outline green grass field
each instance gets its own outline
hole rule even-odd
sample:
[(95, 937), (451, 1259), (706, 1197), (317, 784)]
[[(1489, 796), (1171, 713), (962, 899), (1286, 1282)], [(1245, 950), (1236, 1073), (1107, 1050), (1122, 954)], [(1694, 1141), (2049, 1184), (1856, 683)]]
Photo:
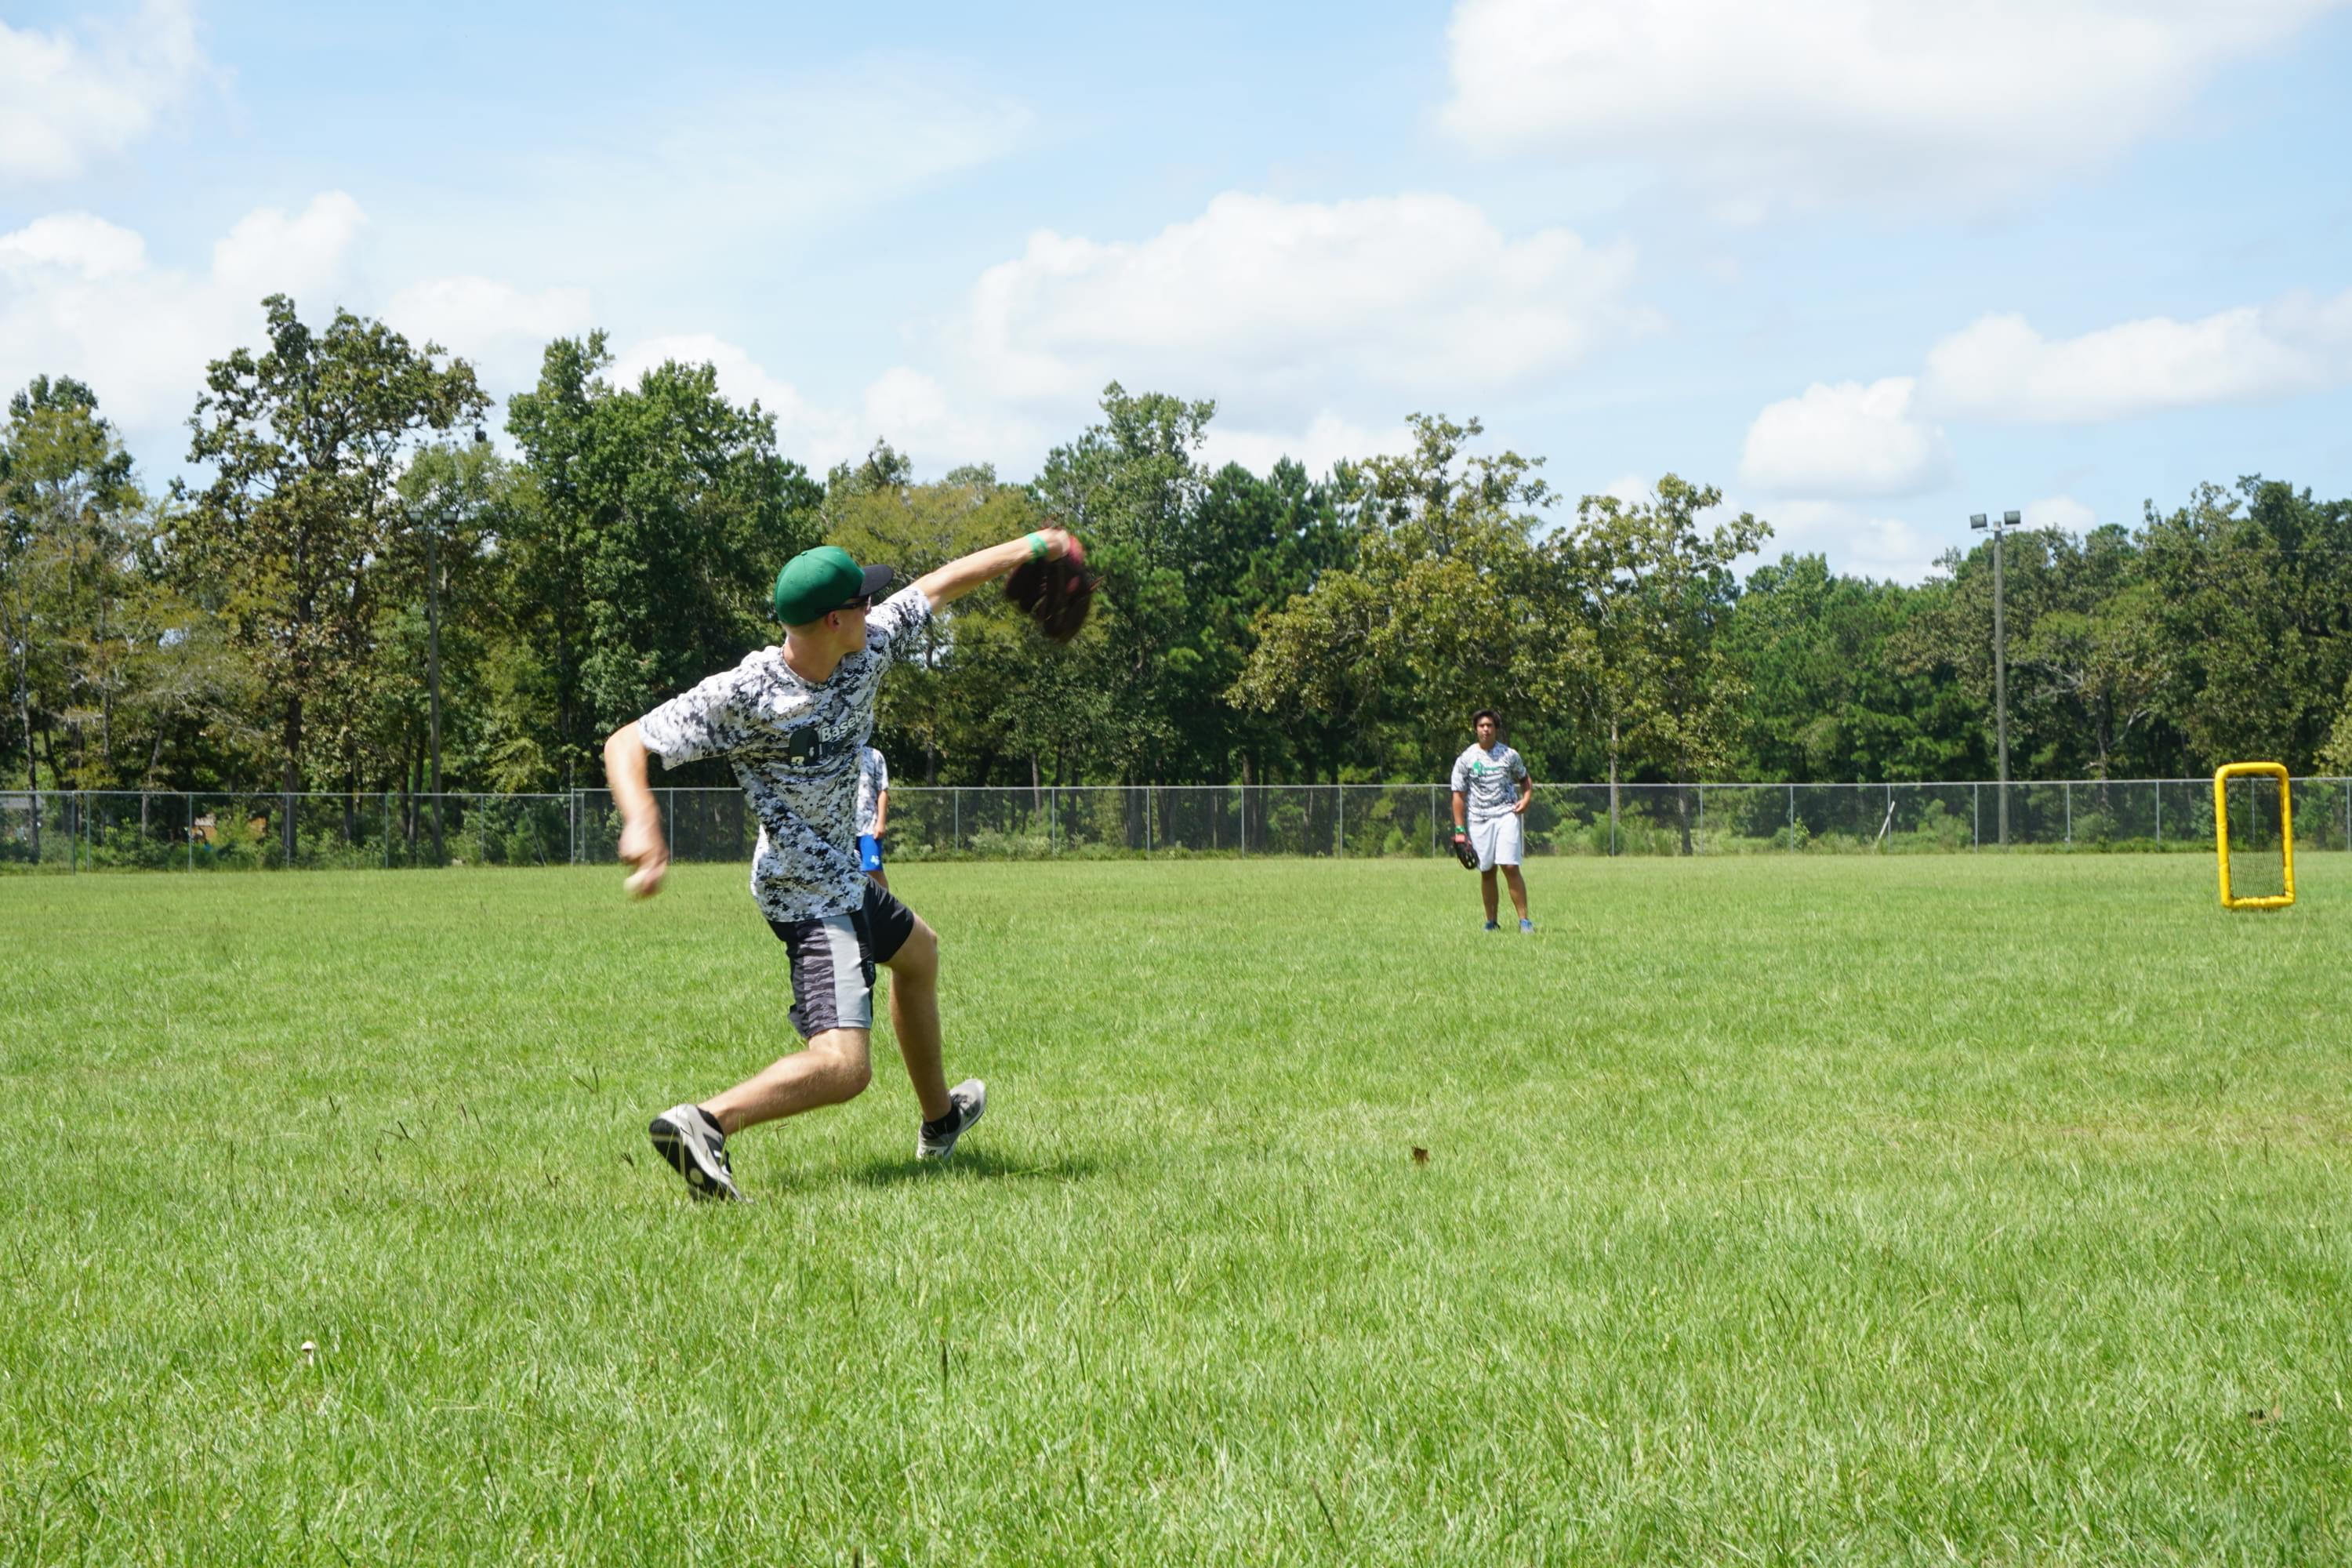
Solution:
[(1, 884), (0, 1563), (2321, 1563), (2352, 1555), (2352, 865), (2311, 856), (2292, 912), (2224, 915), (2202, 858), (1984, 858), (1537, 863), (1535, 938), (1479, 933), (1474, 878), (1433, 861), (906, 866), (898, 889), (944, 933), (950, 1076), (989, 1079), (991, 1113), (946, 1171), (915, 1166), (913, 1100), (885, 1036), (863, 1100), (734, 1141), (749, 1206), (697, 1206), (645, 1143), (650, 1113), (731, 1082), (790, 1045), (783, 959), (730, 868), (685, 868), (654, 904), (626, 904), (614, 870), (18, 879)]

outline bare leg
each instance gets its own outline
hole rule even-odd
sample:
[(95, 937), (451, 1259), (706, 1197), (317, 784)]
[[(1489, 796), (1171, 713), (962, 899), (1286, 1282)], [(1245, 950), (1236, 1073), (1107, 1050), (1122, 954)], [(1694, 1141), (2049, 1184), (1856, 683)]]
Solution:
[(869, 879), (879, 888), (886, 892), (889, 889), (886, 872), (878, 869), (868, 873)]
[(942, 1034), (938, 999), (939, 942), (936, 932), (917, 916), (913, 931), (887, 965), (891, 974), (888, 1005), (893, 1032), (925, 1121), (935, 1121), (950, 1112), (951, 1103), (942, 1068)]
[[(1529, 919), (1527, 893), (1520, 868), (1515, 865), (1506, 865), (1502, 868), (1518, 919), (1524, 921)], [(1489, 919), (1493, 918), (1492, 907), (1490, 903)]]
[(1482, 892), (1486, 920), (1490, 923), (1496, 921), (1498, 902), (1496, 875), (1494, 869), (1490, 868), (1481, 872)]
[(859, 1028), (836, 1028), (814, 1036), (801, 1051), (781, 1058), (752, 1078), (703, 1102), (700, 1108), (719, 1122), (723, 1133), (730, 1135), (744, 1127), (849, 1100), (864, 1090), (870, 1080), (869, 1030)]

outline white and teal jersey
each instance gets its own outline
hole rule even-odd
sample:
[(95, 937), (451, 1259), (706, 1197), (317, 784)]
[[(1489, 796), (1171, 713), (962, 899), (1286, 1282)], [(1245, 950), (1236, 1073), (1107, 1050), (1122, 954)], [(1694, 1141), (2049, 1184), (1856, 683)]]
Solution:
[(1517, 801), (1518, 782), (1530, 776), (1523, 760), (1514, 749), (1499, 742), (1489, 751), (1474, 745), (1465, 749), (1455, 761), (1452, 776), (1452, 790), (1465, 796), (1468, 821), (1475, 823), (1511, 813)]
[(751, 877), (754, 897), (764, 917), (784, 926), (863, 909), (867, 884), (856, 842), (859, 752), (870, 737), (883, 673), (914, 647), (933, 613), (922, 589), (911, 585), (874, 607), (867, 617), (866, 648), (843, 658), (826, 681), (811, 684), (791, 669), (779, 646), (751, 653), (736, 668), (716, 674), (637, 720), (646, 746), (671, 768), (707, 756), (729, 760), (761, 826)]
[(859, 773), (855, 816), (856, 831), (861, 837), (875, 834), (881, 795), (889, 788), (887, 762), (877, 749), (867, 745), (860, 750), (858, 764)]

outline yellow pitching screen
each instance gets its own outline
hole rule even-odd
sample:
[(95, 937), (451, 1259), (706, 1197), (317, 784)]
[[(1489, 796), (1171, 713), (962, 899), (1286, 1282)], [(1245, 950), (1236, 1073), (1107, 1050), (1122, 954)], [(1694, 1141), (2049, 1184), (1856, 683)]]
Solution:
[[(2221, 902), (2226, 910), (2283, 909), (2294, 901), (2290, 781), (2286, 767), (2277, 763), (2233, 763), (2218, 769), (2214, 775), (2215, 822)], [(2267, 777), (2275, 779), (2277, 794), (2277, 823), (2282, 890), (2278, 894), (2254, 897), (2232, 897), (2229, 780), (2241, 777)]]

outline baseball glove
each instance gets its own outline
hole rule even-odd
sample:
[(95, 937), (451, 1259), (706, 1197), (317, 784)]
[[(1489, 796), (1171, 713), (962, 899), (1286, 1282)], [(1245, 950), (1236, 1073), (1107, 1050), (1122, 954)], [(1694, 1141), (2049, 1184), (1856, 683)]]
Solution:
[(1474, 870), (1479, 869), (1479, 857), (1468, 836), (1460, 829), (1455, 829), (1451, 837), (1450, 847), (1454, 856), (1465, 869)]
[(1083, 549), (1074, 538), (1066, 555), (1049, 559), (1034, 559), (1015, 567), (1004, 582), (1006, 597), (1035, 623), (1044, 635), (1056, 643), (1066, 643), (1075, 637), (1087, 619), (1096, 585), (1096, 576), (1086, 567)]

